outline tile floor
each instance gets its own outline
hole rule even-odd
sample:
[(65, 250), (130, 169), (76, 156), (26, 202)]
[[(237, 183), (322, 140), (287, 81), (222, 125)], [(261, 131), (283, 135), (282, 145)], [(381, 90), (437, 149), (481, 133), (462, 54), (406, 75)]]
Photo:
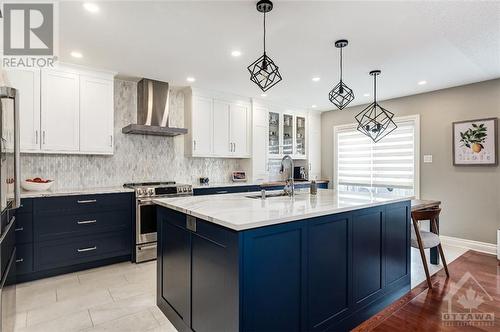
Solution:
[(17, 285), (17, 304), (16, 331), (56, 332), (61, 331), (67, 332), (78, 331), (92, 332), (103, 331), (154, 331), (175, 332), (176, 330), (156, 306), (155, 296), (156, 280), (156, 262), (148, 262), (139, 265), (126, 262), (30, 282)]
[[(176, 332), (175, 328), (155, 305), (156, 271), (156, 262), (148, 262), (142, 264), (122, 263), (44, 279), (17, 285), (17, 306), (16, 331), (56, 332), (61, 331), (67, 332), (78, 331), (86, 332), (109, 331), (126, 332), (124, 331)], [(418, 250), (412, 249), (412, 287), (425, 280), (425, 276)], [(459, 248), (447, 246), (443, 248), (449, 262), (455, 259), (467, 250)], [(431, 266), (431, 273), (437, 272), (442, 266)]]

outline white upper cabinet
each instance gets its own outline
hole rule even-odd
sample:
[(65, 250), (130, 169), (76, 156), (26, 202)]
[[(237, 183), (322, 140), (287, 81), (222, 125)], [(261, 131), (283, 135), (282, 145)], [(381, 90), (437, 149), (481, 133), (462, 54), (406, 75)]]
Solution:
[(254, 102), (252, 105), (252, 115), (253, 119), (252, 134), (252, 148), (251, 153), (252, 157), (251, 168), (251, 176), (254, 181), (266, 181), (269, 179), (267, 154), (268, 148), (268, 119), (269, 113), (266, 107)]
[(192, 125), (190, 129), (192, 130), (192, 156), (203, 156), (212, 155), (213, 151), (213, 137), (212, 139), (213, 129), (212, 121), (213, 115), (213, 103), (212, 99), (198, 96), (193, 96), (193, 104), (191, 121)]
[(303, 158), (304, 159), (306, 158), (307, 142), (306, 135), (307, 137), (306, 128), (306, 116), (295, 115), (294, 128), (296, 129), (294, 130), (295, 146), (294, 154), (297, 159)]
[(190, 156), (195, 157), (247, 158), (250, 158), (251, 114), (250, 101), (247, 103), (228, 95), (212, 92), (194, 90), (187, 88), (185, 94), (185, 106), (185, 117), (188, 133), (185, 137), (185, 153)]
[(294, 159), (306, 159), (307, 125), (307, 116), (288, 110), (282, 110), (278, 107), (271, 107), (270, 105), (268, 112), (268, 157), (271, 159), (280, 159), (285, 155), (289, 155)]
[(250, 105), (231, 104), (230, 109), (230, 128), (231, 136), (230, 141), (232, 149), (231, 151), (233, 156), (244, 157), (250, 157), (249, 147), (250, 109)]
[(18, 69), (6, 70), (8, 84), (19, 90), (20, 94), (20, 134), (21, 152), (26, 153), (96, 154), (113, 154), (113, 116), (114, 112), (113, 91), (113, 84), (114, 74), (109, 72), (95, 71), (74, 66), (60, 65), (54, 68), (48, 69)]
[(15, 88), (19, 91), (20, 123), (20, 142), (21, 152), (40, 152), (40, 71), (37, 69), (15, 69), (13, 70), (6, 70), (9, 85)]
[(42, 70), (41, 88), (42, 90), (41, 97), (41, 115), (42, 149), (47, 151), (60, 152), (79, 152), (79, 139), (80, 135), (79, 130), (79, 74), (56, 70)]
[(232, 146), (230, 140), (230, 104), (224, 101), (214, 100), (213, 105), (213, 148), (214, 155), (219, 156), (228, 156), (232, 150)]
[(88, 153), (113, 153), (113, 112), (108, 111), (113, 109), (113, 80), (103, 79), (84, 75), (80, 75), (80, 151)]
[(308, 131), (309, 133), (307, 143), (308, 141), (308, 152), (309, 174), (309, 179), (321, 179), (321, 113), (317, 112), (310, 112), (309, 117), (309, 124)]

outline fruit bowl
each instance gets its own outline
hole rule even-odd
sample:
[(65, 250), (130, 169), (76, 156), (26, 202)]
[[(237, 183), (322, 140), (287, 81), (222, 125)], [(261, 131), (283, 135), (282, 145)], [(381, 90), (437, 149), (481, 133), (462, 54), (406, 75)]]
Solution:
[(21, 186), (24, 190), (31, 191), (46, 191), (53, 185), (54, 181), (52, 180), (46, 180), (38, 178), (34, 178), (36, 179), (29, 179), (21, 181)]

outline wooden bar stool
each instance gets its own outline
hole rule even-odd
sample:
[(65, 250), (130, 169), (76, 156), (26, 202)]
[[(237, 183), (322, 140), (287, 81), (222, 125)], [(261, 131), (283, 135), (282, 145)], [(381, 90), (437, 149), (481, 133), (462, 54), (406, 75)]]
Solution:
[[(439, 237), (437, 234), (437, 220), (441, 211), (440, 207), (428, 209), (418, 210), (412, 212), (412, 218), (413, 226), (411, 234), (411, 246), (419, 249), (423, 264), (429, 289), (432, 289), (431, 279), (424, 250), (425, 249), (437, 247), (447, 276), (449, 278), (449, 273)], [(430, 224), (431, 232), (420, 230), (419, 222), (423, 220), (429, 220)]]

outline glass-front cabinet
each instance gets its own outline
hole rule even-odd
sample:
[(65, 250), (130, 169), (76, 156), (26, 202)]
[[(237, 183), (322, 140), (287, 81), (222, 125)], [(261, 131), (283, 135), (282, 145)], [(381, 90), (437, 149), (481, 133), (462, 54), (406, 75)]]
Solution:
[(306, 118), (302, 116), (296, 116), (295, 136), (296, 138), (296, 148), (295, 153), (297, 156), (304, 157), (306, 156), (306, 132), (305, 128), (306, 124)]
[(283, 155), (290, 155), (295, 159), (302, 159), (306, 158), (306, 117), (303, 115), (298, 115), (291, 112), (286, 112), (269, 111), (268, 152), (269, 158), (282, 158)]
[(281, 154), (280, 149), (280, 114), (275, 112), (269, 112), (269, 130), (268, 135), (269, 139), (268, 146), (269, 151), (268, 152), (270, 156), (278, 156)]
[(282, 154), (287, 155), (292, 155), (293, 153), (293, 147), (294, 139), (293, 141), (294, 134), (293, 123), (294, 125), (293, 116), (294, 115), (287, 114), (283, 114), (283, 140), (282, 138), (283, 145)]

